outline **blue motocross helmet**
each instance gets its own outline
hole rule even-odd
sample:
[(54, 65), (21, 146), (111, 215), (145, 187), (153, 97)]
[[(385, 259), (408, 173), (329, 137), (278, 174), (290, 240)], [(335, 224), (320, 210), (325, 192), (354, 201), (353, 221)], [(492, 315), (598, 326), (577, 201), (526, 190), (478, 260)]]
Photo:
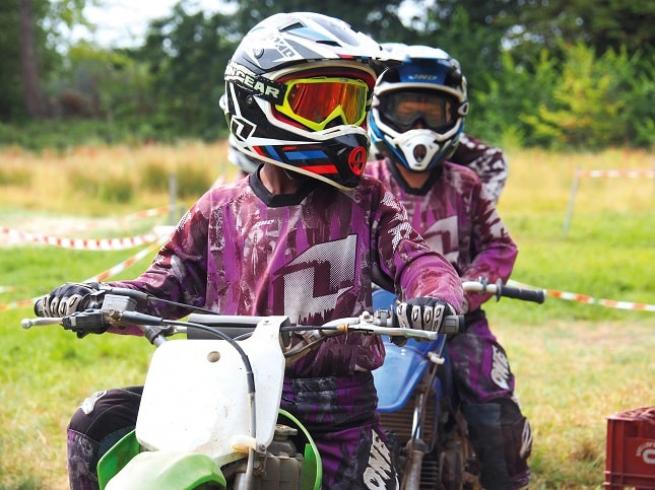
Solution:
[(392, 59), (401, 60), (401, 64), (384, 72), (377, 81), (369, 119), (369, 133), (372, 145), (377, 153), (385, 155), (412, 171), (419, 172), (435, 169), (456, 150), (463, 130), (464, 119), (468, 111), (466, 80), (457, 61), (442, 50), (423, 46), (409, 46), (402, 44), (388, 43), (382, 45)]

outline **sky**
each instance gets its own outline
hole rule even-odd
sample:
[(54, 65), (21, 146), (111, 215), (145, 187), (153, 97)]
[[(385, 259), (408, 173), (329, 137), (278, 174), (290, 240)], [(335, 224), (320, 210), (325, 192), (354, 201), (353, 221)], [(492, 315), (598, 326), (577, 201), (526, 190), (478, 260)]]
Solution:
[[(145, 36), (145, 32), (149, 21), (165, 16), (169, 13), (178, 0), (96, 0), (97, 5), (86, 5), (84, 12), (85, 16), (90, 23), (96, 27), (95, 32), (89, 31), (86, 27), (76, 26), (71, 33), (71, 40), (75, 41), (83, 39), (93, 41), (97, 44), (104, 47), (127, 47), (140, 45)], [(222, 10), (227, 14), (233, 9), (220, 0), (193, 0), (190, 4), (209, 12), (216, 12)], [(411, 0), (406, 0), (401, 7), (401, 16), (405, 15), (409, 16), (416, 11), (416, 4)]]

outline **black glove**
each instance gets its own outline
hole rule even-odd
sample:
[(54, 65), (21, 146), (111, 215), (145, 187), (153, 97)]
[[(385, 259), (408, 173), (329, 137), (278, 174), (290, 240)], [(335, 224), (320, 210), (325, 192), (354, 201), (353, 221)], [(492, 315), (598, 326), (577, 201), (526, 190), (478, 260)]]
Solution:
[(39, 316), (61, 317), (70, 315), (77, 311), (82, 311), (89, 307), (90, 294), (99, 290), (99, 283), (90, 282), (88, 283), (67, 283), (54, 289), (53, 291), (35, 304), (35, 313)]
[(435, 298), (425, 297), (420, 297), (396, 304), (396, 313), (400, 328), (409, 328), (437, 332), (441, 331), (443, 322), (446, 317), (457, 314), (454, 308), (446, 302)]

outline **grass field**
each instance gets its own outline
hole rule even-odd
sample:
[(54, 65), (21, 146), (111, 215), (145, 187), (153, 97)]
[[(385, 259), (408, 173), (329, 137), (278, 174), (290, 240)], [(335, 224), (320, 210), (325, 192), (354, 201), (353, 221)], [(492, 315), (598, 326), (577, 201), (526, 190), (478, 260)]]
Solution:
[[(504, 301), (487, 305), (493, 329), (506, 347), (518, 384), (518, 393), (536, 434), (531, 464), (535, 474), (535, 488), (597, 488), (603, 481), (606, 417), (617, 411), (655, 404), (655, 313), (621, 311), (551, 299), (541, 307)], [(581, 183), (570, 233), (565, 239), (561, 230), (574, 168), (653, 168), (655, 154), (618, 150), (595, 154), (558, 154), (532, 150), (510, 151), (511, 175), (499, 209), (521, 249), (513, 278), (540, 287), (584, 293), (599, 297), (655, 304), (655, 184), (652, 180), (585, 180)], [(152, 348), (142, 339), (109, 335), (81, 340), (56, 328), (21, 331), (19, 320), (32, 314), (28, 309), (0, 310), (0, 489), (65, 489), (65, 428), (72, 411), (91, 392), (109, 387), (142, 383)], [(112, 216), (166, 204), (165, 178), (169, 172), (195, 176), (186, 186), (185, 203), (193, 201), (195, 191), (221, 173), (231, 177), (235, 170), (224, 163), (224, 146), (189, 143), (173, 147), (149, 146), (134, 148), (81, 148), (64, 154), (48, 153), (33, 155), (14, 148), (0, 152), (0, 225), (32, 230), (51, 222), (48, 232), (56, 234), (58, 227), (82, 218)], [(14, 289), (0, 294), (0, 304), (41, 294), (66, 280), (85, 280), (135, 252), (77, 252), (40, 247), (0, 248), (0, 290), (11, 285)], [(122, 236), (144, 232), (155, 220), (127, 228), (116, 228), (109, 220), (92, 234)], [(147, 260), (122, 273), (120, 277), (134, 277), (146, 267)], [(109, 191), (100, 189), (105, 175), (111, 175), (116, 187)], [(131, 193), (120, 193), (120, 183), (129, 182)]]

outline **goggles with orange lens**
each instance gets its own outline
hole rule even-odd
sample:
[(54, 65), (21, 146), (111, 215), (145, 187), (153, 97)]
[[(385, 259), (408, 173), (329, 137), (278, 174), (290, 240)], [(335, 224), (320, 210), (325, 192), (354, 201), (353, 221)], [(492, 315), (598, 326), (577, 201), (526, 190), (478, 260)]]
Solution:
[(367, 113), (367, 106), (369, 87), (364, 81), (355, 79), (338, 77), (313, 77), (289, 80), (284, 83), (287, 87), (282, 104), (274, 106), (276, 110), (290, 119), (299, 123), (314, 131), (323, 131), (334, 119), (341, 118), (342, 124), (359, 126), (365, 121)]
[(434, 90), (399, 90), (381, 95), (379, 110), (382, 117), (395, 129), (401, 132), (409, 131), (420, 119), (426, 128), (436, 131), (449, 127), (456, 121), (457, 115), (455, 108), (459, 106), (458, 102), (453, 96)]

